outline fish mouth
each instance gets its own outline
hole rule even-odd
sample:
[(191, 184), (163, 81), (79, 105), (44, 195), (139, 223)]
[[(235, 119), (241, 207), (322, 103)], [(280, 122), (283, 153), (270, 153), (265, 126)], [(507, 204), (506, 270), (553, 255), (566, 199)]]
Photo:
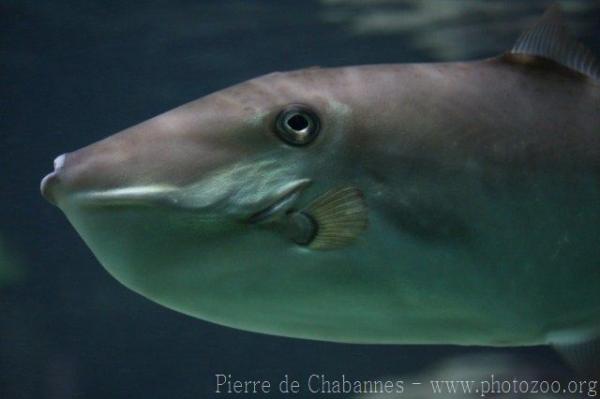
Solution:
[(282, 193), (277, 196), (277, 199), (264, 208), (254, 213), (247, 219), (247, 223), (252, 224), (259, 224), (273, 219), (289, 210), (296, 201), (304, 189), (311, 183), (311, 179), (302, 179), (293, 183), (291, 186), (284, 189)]
[(62, 154), (54, 159), (53, 163), (54, 169), (51, 173), (47, 174), (42, 180), (40, 184), (40, 190), (42, 195), (47, 201), (56, 206), (58, 205), (58, 200), (56, 190), (56, 188), (59, 184), (59, 173), (63, 167), (65, 161), (66, 155)]

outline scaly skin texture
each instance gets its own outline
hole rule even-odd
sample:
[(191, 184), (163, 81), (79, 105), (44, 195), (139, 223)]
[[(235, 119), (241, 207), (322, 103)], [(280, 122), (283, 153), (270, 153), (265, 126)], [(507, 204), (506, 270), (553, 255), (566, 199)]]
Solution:
[[(545, 344), (553, 340), (574, 341), (600, 334), (600, 289), (600, 192), (598, 176), (600, 156), (600, 89), (597, 83), (547, 61), (529, 59), (529, 65), (505, 58), (465, 63), (369, 66), (305, 70), (267, 75), (204, 97), (66, 156), (50, 187), (54, 198), (105, 268), (126, 286), (165, 306), (196, 317), (237, 328), (287, 336), (346, 342), (511, 345)], [(247, 217), (276, 201), (285, 186), (304, 179), (313, 181), (293, 206), (301, 208), (333, 187), (354, 186), (363, 191), (369, 210), (369, 228), (349, 247), (328, 251), (315, 251), (298, 246), (282, 235), (276, 224), (250, 225)], [(320, 117), (322, 129), (315, 142), (303, 148), (286, 145), (274, 134), (275, 117), (289, 104), (305, 104)], [(137, 189), (135, 199), (123, 197), (123, 189)]]

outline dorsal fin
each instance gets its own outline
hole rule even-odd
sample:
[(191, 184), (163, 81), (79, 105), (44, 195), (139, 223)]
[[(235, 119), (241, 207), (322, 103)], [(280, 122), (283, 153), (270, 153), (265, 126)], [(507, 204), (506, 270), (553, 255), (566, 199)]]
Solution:
[(589, 49), (582, 45), (570, 35), (562, 21), (562, 12), (559, 4), (554, 4), (548, 8), (541, 18), (529, 29), (524, 32), (517, 41), (509, 53), (537, 56), (552, 60), (564, 66), (579, 72), (596, 80), (600, 80), (600, 62)]

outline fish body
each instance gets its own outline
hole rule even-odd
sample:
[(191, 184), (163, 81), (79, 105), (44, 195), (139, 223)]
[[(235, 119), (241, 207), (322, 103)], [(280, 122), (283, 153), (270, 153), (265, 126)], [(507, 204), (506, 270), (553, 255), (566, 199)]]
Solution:
[(470, 62), (318, 68), (266, 75), (203, 97), (58, 159), (54, 171), (41, 182), (44, 195), (59, 206), (105, 268), (124, 285), (158, 303), (191, 316), (240, 329), (294, 337), (357, 343), (441, 344), (512, 346), (580, 342), (600, 335), (600, 127), (600, 85), (594, 77), (537, 54), (509, 53), (492, 59)]

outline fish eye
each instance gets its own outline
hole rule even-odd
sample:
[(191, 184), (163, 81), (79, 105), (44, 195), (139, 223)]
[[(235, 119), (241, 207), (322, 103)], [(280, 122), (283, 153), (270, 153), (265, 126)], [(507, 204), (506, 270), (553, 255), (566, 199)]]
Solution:
[(278, 115), (276, 123), (276, 134), (285, 142), (294, 146), (304, 146), (309, 144), (317, 138), (320, 126), (319, 120), (316, 114), (306, 107), (298, 105), (293, 105), (285, 109)]

